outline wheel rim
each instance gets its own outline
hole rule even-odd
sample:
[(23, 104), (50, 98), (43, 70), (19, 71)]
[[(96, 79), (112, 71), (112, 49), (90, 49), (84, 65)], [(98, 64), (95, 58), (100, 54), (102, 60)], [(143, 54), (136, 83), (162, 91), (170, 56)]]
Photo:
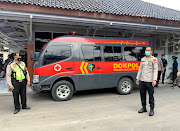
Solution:
[(57, 88), (56, 92), (58, 97), (61, 98), (65, 98), (69, 96), (70, 92), (70, 88), (66, 85), (61, 85)]
[(131, 83), (128, 81), (123, 81), (121, 85), (121, 88), (123, 92), (129, 92), (131, 89)]

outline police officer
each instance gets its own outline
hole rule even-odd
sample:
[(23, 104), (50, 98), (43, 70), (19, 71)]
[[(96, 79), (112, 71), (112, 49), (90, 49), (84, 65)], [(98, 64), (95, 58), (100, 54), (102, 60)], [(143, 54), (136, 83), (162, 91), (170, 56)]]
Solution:
[(22, 109), (29, 109), (31, 108), (26, 105), (26, 85), (29, 86), (30, 86), (30, 79), (29, 74), (26, 67), (25, 63), (21, 61), (21, 55), (20, 57), (18, 53), (15, 53), (14, 56), (14, 61), (10, 62), (7, 66), (6, 72), (6, 76), (7, 82), (9, 86), (9, 91), (10, 89), (13, 93), (14, 101), (14, 105), (15, 111), (14, 109), (14, 114), (17, 114), (20, 110), (19, 96), (20, 94), (21, 100)]
[(174, 82), (177, 77), (178, 67), (177, 58), (178, 57), (174, 56), (171, 58), (174, 60), (173, 63), (173, 69), (172, 67), (173, 71), (173, 84)]
[(158, 87), (159, 82), (160, 78), (162, 72), (164, 72), (162, 60), (159, 58), (158, 58), (158, 54), (156, 53), (155, 52), (154, 57), (156, 57), (157, 58), (158, 68), (158, 73), (157, 82), (155, 86), (153, 87)]
[[(141, 99), (142, 109), (137, 112), (140, 113), (147, 112), (146, 107), (146, 92), (147, 90), (149, 95), (149, 99), (150, 109), (149, 116), (153, 116), (154, 114), (154, 95), (153, 97), (154, 91), (154, 87), (156, 84), (158, 73), (158, 67), (157, 58), (156, 58), (151, 55), (152, 49), (151, 51), (151, 47), (147, 47), (145, 51), (145, 55), (147, 55), (141, 59), (141, 63), (139, 69), (136, 79), (137, 79), (136, 84), (139, 85), (140, 85), (140, 93)], [(140, 79), (140, 83), (139, 81)]]
[(164, 71), (162, 75), (162, 84), (164, 84), (164, 79), (166, 71), (167, 65), (168, 64), (166, 59), (165, 58), (165, 54), (162, 54), (161, 59), (163, 63), (163, 66), (164, 70), (163, 68)]

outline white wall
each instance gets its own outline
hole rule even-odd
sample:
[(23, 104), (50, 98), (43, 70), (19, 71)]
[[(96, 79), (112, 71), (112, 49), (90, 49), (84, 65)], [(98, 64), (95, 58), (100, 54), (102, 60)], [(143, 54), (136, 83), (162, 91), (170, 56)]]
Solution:
[(3, 54), (3, 62), (7, 59), (9, 52), (4, 52), (0, 51), (0, 54)]

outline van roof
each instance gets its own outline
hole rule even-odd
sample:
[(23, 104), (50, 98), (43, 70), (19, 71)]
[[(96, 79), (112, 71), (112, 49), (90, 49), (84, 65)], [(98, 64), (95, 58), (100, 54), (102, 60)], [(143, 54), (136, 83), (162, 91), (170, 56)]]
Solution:
[(60, 36), (62, 37), (58, 37), (50, 41), (51, 42), (66, 42), (81, 43), (92, 43), (107, 44), (118, 44), (125, 45), (123, 44), (128, 45), (149, 45), (149, 44), (148, 40), (144, 39), (130, 38), (122, 38), (106, 37), (98, 37), (82, 36)]

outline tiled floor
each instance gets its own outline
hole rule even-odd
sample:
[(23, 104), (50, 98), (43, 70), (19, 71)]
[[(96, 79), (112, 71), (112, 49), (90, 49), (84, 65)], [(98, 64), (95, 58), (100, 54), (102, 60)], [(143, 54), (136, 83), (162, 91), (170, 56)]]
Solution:
[[(0, 78), (0, 94), (6, 93), (10, 93), (12, 92), (8, 90), (9, 88), (7, 82), (6, 84), (6, 79), (4, 78)], [(33, 91), (29, 88), (27, 88), (27, 91)]]

